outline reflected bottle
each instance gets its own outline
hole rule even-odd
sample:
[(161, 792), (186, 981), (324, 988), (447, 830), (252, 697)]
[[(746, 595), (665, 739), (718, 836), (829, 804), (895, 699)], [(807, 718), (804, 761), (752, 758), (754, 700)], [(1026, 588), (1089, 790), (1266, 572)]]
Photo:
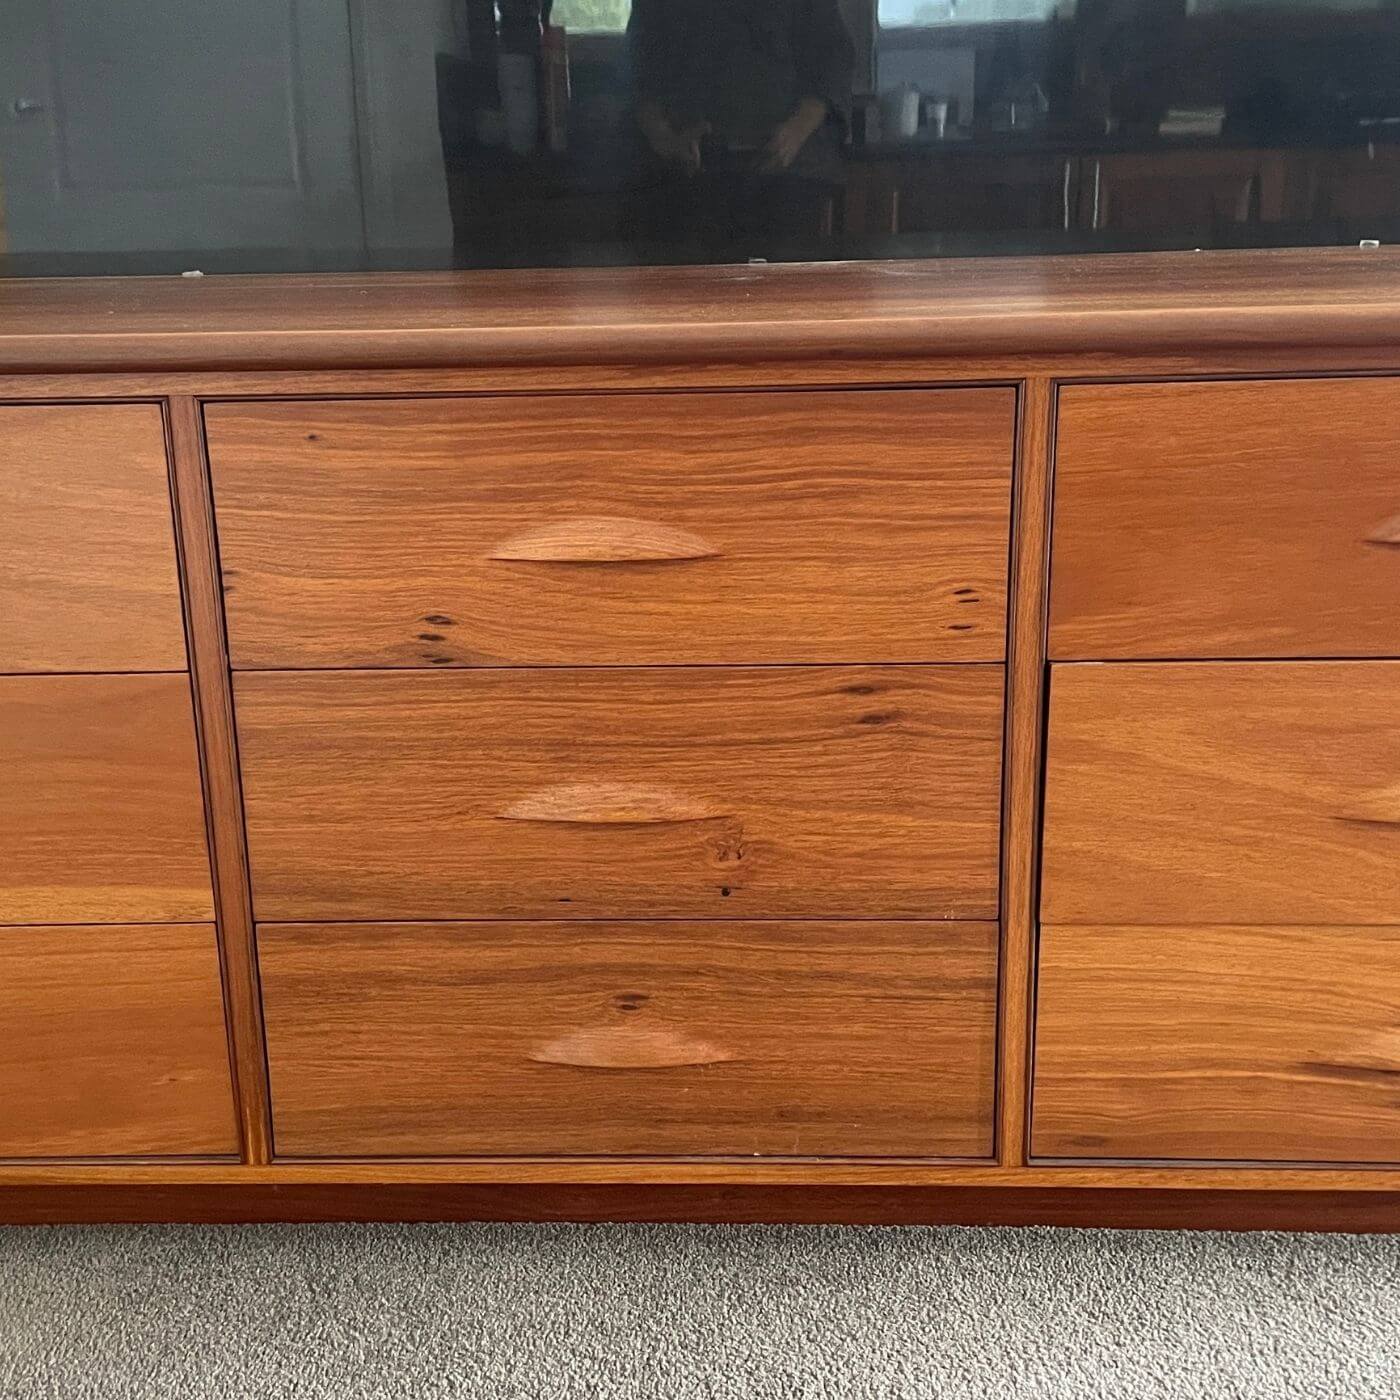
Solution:
[(508, 148), (518, 154), (528, 154), (538, 149), (540, 138), (539, 80), (543, 32), (539, 0), (499, 0), (500, 19), (498, 61), (498, 80)]
[(540, 69), (542, 94), (542, 124), (545, 144), (551, 153), (562, 156), (568, 149), (568, 126), (571, 96), (567, 35), (563, 27), (546, 24), (543, 31), (543, 49)]

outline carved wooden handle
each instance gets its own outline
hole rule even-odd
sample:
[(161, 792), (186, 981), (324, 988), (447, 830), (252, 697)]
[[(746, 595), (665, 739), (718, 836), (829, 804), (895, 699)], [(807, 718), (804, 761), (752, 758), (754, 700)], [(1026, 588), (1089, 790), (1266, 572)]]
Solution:
[(693, 532), (658, 523), (621, 517), (590, 516), (550, 522), (523, 531), (496, 545), (486, 557), (495, 560), (576, 563), (661, 562), (694, 560), (717, 557), (719, 553), (709, 542)]
[(1400, 548), (1400, 513), (1380, 523), (1366, 537), (1367, 542), (1380, 545)]
[(1359, 794), (1341, 811), (1335, 814), (1337, 820), (1358, 824), (1371, 825), (1400, 826), (1400, 784)]
[(682, 1031), (661, 1026), (624, 1025), (580, 1029), (564, 1035), (529, 1052), (529, 1059), (539, 1063), (593, 1068), (622, 1069), (674, 1068), (718, 1063), (733, 1059), (732, 1055), (720, 1047)]
[(712, 804), (661, 786), (615, 782), (581, 782), (554, 785), (523, 795), (498, 815), (504, 820), (605, 825), (652, 824), (700, 821), (731, 815)]

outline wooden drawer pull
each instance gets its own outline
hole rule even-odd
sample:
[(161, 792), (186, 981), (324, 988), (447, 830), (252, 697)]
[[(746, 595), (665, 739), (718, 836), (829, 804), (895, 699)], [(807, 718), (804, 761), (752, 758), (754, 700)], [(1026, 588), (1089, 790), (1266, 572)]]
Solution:
[(581, 563), (684, 561), (716, 557), (721, 553), (700, 536), (689, 531), (653, 522), (619, 517), (589, 516), (551, 522), (522, 531), (497, 545), (487, 557), (493, 560)]
[(682, 1031), (655, 1026), (618, 1025), (587, 1028), (568, 1033), (530, 1052), (528, 1058), (538, 1063), (595, 1068), (636, 1069), (684, 1067), (719, 1063), (732, 1059), (732, 1055), (712, 1043), (689, 1035)]
[(1400, 825), (1400, 784), (1359, 794), (1344, 810), (1336, 814), (1338, 820), (1353, 823), (1372, 825)]
[(1366, 537), (1367, 542), (1385, 546), (1400, 547), (1400, 513), (1380, 523)]
[(554, 785), (523, 795), (498, 815), (506, 820), (607, 825), (650, 824), (701, 821), (731, 815), (713, 804), (696, 799), (662, 786), (613, 782), (583, 782)]

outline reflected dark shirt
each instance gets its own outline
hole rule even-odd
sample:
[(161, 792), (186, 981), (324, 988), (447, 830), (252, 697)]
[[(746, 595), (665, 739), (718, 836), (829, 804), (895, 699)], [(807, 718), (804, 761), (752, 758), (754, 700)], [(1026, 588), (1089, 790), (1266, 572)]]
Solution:
[(778, 124), (790, 116), (804, 97), (826, 101), (833, 118), (809, 140), (792, 169), (815, 172), (833, 161), (851, 98), (854, 59), (852, 44), (834, 0), (633, 0), (629, 32), (637, 98), (657, 105), (678, 129), (702, 122), (709, 124), (717, 141), (734, 151), (762, 147)]

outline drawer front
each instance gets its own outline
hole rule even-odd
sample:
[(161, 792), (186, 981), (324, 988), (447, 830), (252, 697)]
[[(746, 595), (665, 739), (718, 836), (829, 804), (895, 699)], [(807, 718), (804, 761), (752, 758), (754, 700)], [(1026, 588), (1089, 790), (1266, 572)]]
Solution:
[(259, 941), (277, 1153), (282, 1156), (583, 1154), (722, 1156), (989, 1156), (991, 1152), (997, 930), (993, 924), (678, 923), (260, 926)]
[(1333, 662), (1058, 666), (1051, 669), (1041, 917), (1057, 923), (1400, 923), (1400, 662)]
[(185, 648), (162, 417), (156, 405), (0, 405), (0, 673), (173, 670), (185, 667)]
[(1003, 656), (1014, 398), (1010, 388), (936, 391), (776, 392), (216, 404), (206, 410), (234, 665), (249, 668), (995, 660)]
[(1049, 927), (1041, 930), (1032, 1149), (1040, 1157), (1162, 1159), (1276, 1162), (1400, 1163), (1400, 928), (1348, 927)]
[(211, 883), (188, 678), (183, 675), (78, 676), (0, 677), (0, 923), (169, 922), (213, 918)]
[(1400, 656), (1400, 380), (1356, 379), (1225, 383), (1077, 386), (1061, 390), (1056, 454), (1050, 649), (1052, 658)]
[(215, 934), (211, 925), (76, 926), (0, 928), (0, 1158), (198, 1155), (232, 1155), (238, 1152)]
[(934, 668), (783, 668), (238, 675), (235, 681), (255, 910), (260, 919), (720, 916), (987, 918), (996, 916), (1002, 673), (998, 666)]

